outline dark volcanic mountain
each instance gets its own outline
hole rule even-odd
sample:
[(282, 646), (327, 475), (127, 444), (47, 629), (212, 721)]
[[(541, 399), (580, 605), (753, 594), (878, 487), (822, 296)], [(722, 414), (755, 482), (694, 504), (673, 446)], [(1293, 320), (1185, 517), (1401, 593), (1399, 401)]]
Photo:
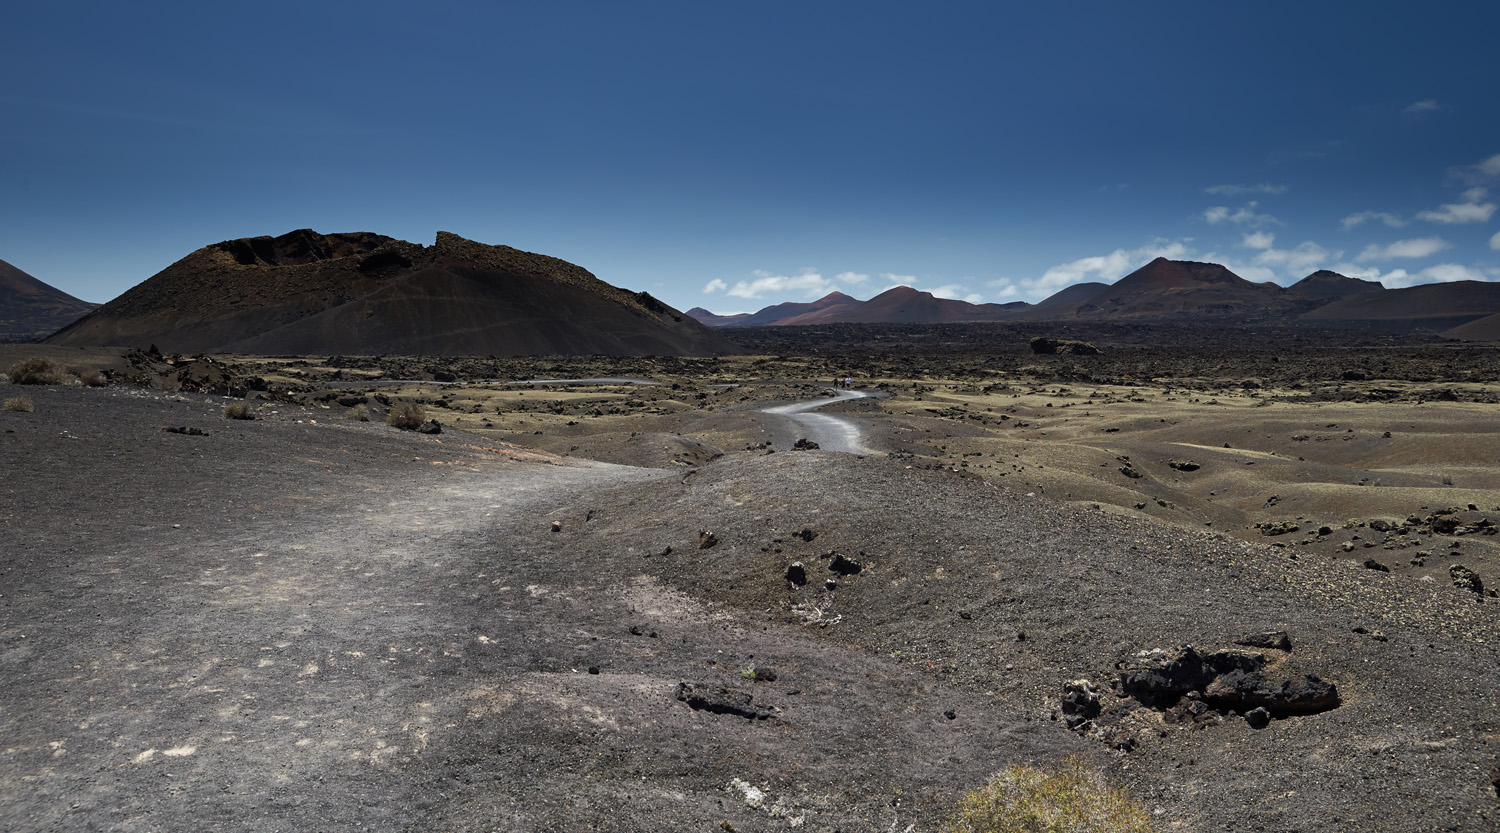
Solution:
[(686, 311), (686, 315), (709, 327), (739, 326), (742, 321), (751, 317), (752, 313), (740, 313), (729, 315), (717, 315), (702, 307), (694, 307)]
[(0, 260), (0, 340), (13, 340), (18, 341), (39, 339), (74, 321), (99, 305), (80, 300), (39, 280), (7, 262)]
[(1303, 315), (1301, 320), (1323, 324), (1356, 325), (1398, 330), (1423, 329), (1441, 332), (1448, 331), (1456, 337), (1489, 340), (1485, 334), (1494, 332), (1494, 324), (1477, 325), (1478, 321), (1500, 312), (1500, 284), (1474, 281), (1459, 281), (1420, 285), (1406, 288), (1366, 293), (1331, 302)]
[(815, 317), (803, 316), (795, 323), (947, 323), (969, 321), (998, 321), (1014, 319), (1020, 311), (1029, 308), (1030, 304), (973, 304), (962, 300), (938, 298), (930, 293), (905, 286), (898, 286), (884, 292), (852, 309), (844, 310), (831, 309)]
[(1287, 288), (1289, 291), (1309, 300), (1324, 301), (1331, 301), (1343, 298), (1349, 298), (1371, 292), (1386, 292), (1386, 287), (1379, 282), (1353, 278), (1328, 270), (1318, 270)]
[(1101, 282), (1081, 282), (1066, 287), (1034, 305), (1028, 313), (1029, 318), (1045, 318), (1047, 314), (1078, 308), (1094, 296), (1108, 289), (1111, 285)]
[(851, 309), (865, 303), (840, 292), (833, 292), (816, 301), (803, 303), (787, 302), (766, 307), (756, 312), (726, 316), (718, 316), (700, 307), (690, 310), (687, 314), (710, 326), (771, 326), (795, 323), (794, 319), (805, 316)]
[(788, 326), (842, 323), (948, 323), (970, 321), (1001, 321), (1016, 320), (1032, 306), (1023, 302), (1007, 304), (974, 304), (960, 300), (938, 298), (930, 293), (905, 286), (897, 286), (867, 301), (860, 301), (837, 291), (812, 303), (785, 303), (767, 307), (755, 313), (730, 316), (717, 316), (699, 307), (689, 313), (712, 326)]
[(1307, 300), (1275, 284), (1248, 282), (1220, 264), (1168, 260), (1160, 257), (1092, 296), (1071, 310), (1058, 309), (1047, 318), (1102, 320), (1158, 320), (1219, 318), (1258, 319), (1281, 316), (1308, 307)]
[(441, 231), (429, 248), (367, 232), (324, 235), (304, 228), (281, 236), (231, 240), (201, 248), (48, 339), (51, 343), (79, 346), (157, 346), (164, 351), (277, 354), (574, 355), (705, 355), (736, 351), (735, 346), (646, 293), (632, 293), (601, 281), (583, 268), (556, 258), (475, 242)]

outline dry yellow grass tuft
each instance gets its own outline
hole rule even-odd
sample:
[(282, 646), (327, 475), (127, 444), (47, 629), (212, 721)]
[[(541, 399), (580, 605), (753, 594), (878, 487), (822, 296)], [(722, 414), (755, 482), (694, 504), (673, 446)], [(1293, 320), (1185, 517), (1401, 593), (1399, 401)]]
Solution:
[(944, 823), (943, 833), (1151, 833), (1152, 829), (1144, 811), (1121, 792), (1098, 781), (1085, 770), (1081, 762), (1073, 759), (1065, 770), (1050, 772), (1024, 765), (1013, 766), (996, 775), (987, 785), (965, 796), (957, 812)]
[(30, 413), (34, 411), (34, 403), (28, 397), (12, 397), (4, 401), (3, 408), (5, 411)]

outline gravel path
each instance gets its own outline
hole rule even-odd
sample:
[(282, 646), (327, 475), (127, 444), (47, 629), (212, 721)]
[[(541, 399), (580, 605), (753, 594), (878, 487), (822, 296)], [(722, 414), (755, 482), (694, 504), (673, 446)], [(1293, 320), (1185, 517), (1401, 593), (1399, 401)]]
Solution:
[(863, 443), (861, 428), (847, 417), (818, 413), (814, 409), (838, 402), (869, 397), (870, 393), (857, 390), (835, 390), (832, 398), (809, 401), (764, 408), (763, 412), (787, 417), (798, 425), (808, 439), (817, 442), (822, 450), (859, 454), (870, 453)]

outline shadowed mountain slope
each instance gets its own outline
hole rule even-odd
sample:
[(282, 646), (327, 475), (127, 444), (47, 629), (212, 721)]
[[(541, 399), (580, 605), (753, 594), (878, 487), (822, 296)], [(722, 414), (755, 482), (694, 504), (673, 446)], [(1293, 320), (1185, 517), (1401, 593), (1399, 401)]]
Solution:
[[(1448, 331), (1500, 312), (1500, 284), (1475, 281), (1458, 281), (1420, 285), (1406, 288), (1367, 293), (1331, 302), (1301, 316), (1302, 320), (1322, 324), (1365, 325), (1388, 329), (1420, 329)], [(1469, 336), (1456, 333), (1455, 337), (1476, 338), (1483, 328), (1471, 327)]]
[(27, 340), (41, 338), (74, 321), (99, 305), (78, 299), (45, 283), (7, 262), (0, 260), (0, 340)]
[(646, 293), (632, 293), (600, 280), (582, 268), (557, 258), (478, 243), (442, 231), (428, 248), (368, 232), (324, 235), (304, 228), (281, 236), (226, 241), (201, 248), (48, 339), (52, 343), (76, 346), (157, 346), (164, 351), (280, 354), (571, 355), (705, 355), (736, 351), (734, 345)]

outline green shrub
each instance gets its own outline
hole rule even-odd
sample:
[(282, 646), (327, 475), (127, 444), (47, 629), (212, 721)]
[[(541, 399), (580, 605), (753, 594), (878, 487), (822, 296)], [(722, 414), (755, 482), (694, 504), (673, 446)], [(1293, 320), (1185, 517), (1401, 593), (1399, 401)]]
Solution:
[(389, 425), (405, 430), (415, 430), (424, 423), (426, 419), (425, 410), (421, 404), (408, 401), (399, 401), (392, 403), (386, 420)]
[(235, 402), (226, 406), (224, 410), (224, 415), (226, 419), (249, 420), (253, 420), (255, 416), (248, 403), (242, 402)]
[(63, 367), (51, 359), (43, 357), (32, 357), (17, 363), (10, 370), (9, 374), (12, 384), (39, 385), (62, 385), (66, 377)]
[(34, 404), (28, 397), (12, 397), (4, 401), (3, 408), (6, 411), (30, 413), (34, 411)]
[(1120, 791), (1098, 781), (1086, 771), (1080, 761), (1072, 760), (1064, 771), (1049, 772), (1026, 765), (1013, 766), (998, 774), (985, 786), (965, 796), (957, 812), (944, 823), (943, 833), (1152, 833), (1147, 814)]

